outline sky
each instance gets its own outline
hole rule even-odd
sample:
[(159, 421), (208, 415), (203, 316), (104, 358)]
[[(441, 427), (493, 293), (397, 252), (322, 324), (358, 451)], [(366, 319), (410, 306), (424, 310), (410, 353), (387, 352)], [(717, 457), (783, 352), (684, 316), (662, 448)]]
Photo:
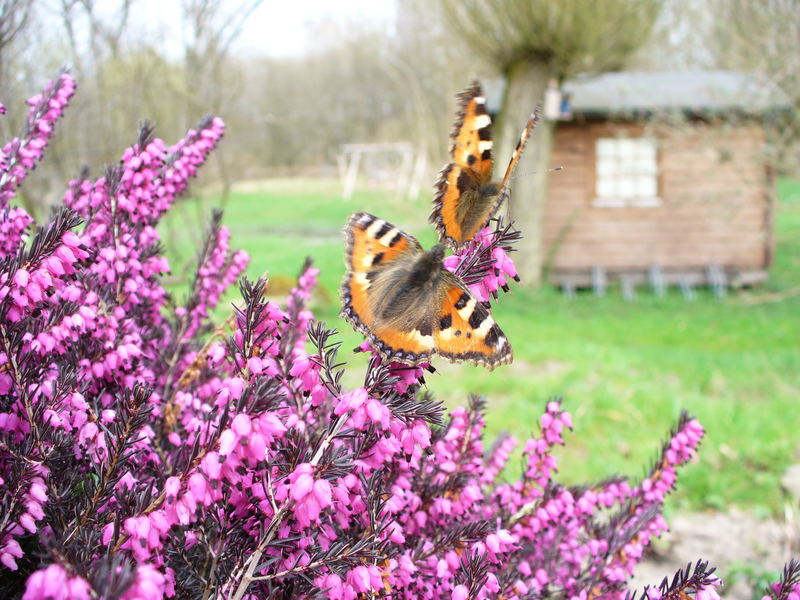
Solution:
[[(365, 22), (383, 26), (393, 22), (396, 8), (395, 0), (264, 0), (248, 19), (239, 38), (233, 47), (235, 53), (284, 57), (301, 55), (314, 46), (313, 32), (320, 23), (329, 22), (342, 25), (352, 22)], [(181, 5), (180, 0), (140, 0), (134, 4), (131, 16), (131, 25), (146, 32), (159, 35), (167, 52), (180, 52), (183, 46), (181, 40), (182, 33), (171, 28), (171, 23), (180, 23)], [(238, 2), (229, 2), (236, 7)]]
[(389, 0), (296, 0), (287, 2), (286, 0), (265, 0), (254, 12), (237, 44), (237, 49), (247, 52), (253, 51), (266, 53), (273, 56), (288, 56), (301, 54), (315, 43), (309, 36), (313, 24), (329, 20), (343, 24), (354, 21), (363, 21), (375, 23), (387, 23), (393, 20), (395, 3)]

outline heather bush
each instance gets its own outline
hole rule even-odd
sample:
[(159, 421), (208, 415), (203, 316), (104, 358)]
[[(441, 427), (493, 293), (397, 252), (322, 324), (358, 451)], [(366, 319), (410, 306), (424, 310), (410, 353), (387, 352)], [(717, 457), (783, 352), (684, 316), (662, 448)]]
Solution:
[[(505, 466), (517, 441), (508, 437), (484, 444), (484, 402), (479, 397), (448, 413), (424, 389), (423, 368), (383, 363), (373, 353), (360, 388), (344, 390), (336, 333), (315, 321), (307, 305), (318, 272), (307, 262), (284, 305), (266, 300), (267, 280), (240, 281), (241, 297), (225, 323), (213, 324), (208, 315), (247, 266), (247, 254), (231, 250), (229, 232), (213, 214), (185, 301), (177, 302), (163, 287), (162, 276), (169, 271), (156, 227), (223, 135), (223, 121), (209, 116), (175, 145), (166, 145), (144, 124), (135, 143), (97, 180), (85, 174), (68, 184), (63, 205), (36, 231), (24, 209), (9, 206), (22, 182), (39, 160), (76, 86), (64, 72), (30, 102), (26, 129), (0, 152), (0, 521), (0, 595), (24, 600), (110, 598), (153, 600), (168, 597), (191, 598), (625, 598), (629, 577), (651, 539), (667, 529), (660, 509), (675, 482), (677, 469), (693, 457), (704, 432), (697, 420), (683, 414), (641, 482), (615, 478), (568, 488), (555, 482), (553, 449), (571, 427), (571, 418), (557, 399), (546, 403), (536, 434), (523, 443), (523, 473)], [(446, 263), (488, 300), (516, 274), (508, 254), (519, 233), (499, 224)], [(713, 600), (720, 580), (700, 561), (643, 593), (650, 598)], [(768, 594), (775, 600), (797, 600), (798, 568), (793, 562)]]

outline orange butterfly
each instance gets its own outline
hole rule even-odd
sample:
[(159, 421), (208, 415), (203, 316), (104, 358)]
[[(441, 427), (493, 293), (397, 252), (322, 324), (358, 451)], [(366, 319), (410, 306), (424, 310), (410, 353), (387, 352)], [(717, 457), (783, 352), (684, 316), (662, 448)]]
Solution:
[(492, 318), (488, 309), (478, 302), (461, 279), (443, 267), (444, 247), (438, 244), (426, 252), (414, 238), (387, 222), (367, 213), (352, 214), (345, 229), (347, 270), (340, 291), (343, 302), (342, 316), (369, 339), (371, 344), (384, 359), (414, 365), (428, 361), (434, 353), (454, 362), (467, 361), (492, 369), (498, 365), (512, 362), (512, 351), (506, 337)]
[(487, 224), (498, 208), (509, 195), (509, 182), (532, 129), (538, 121), (538, 115), (532, 115), (523, 131), (501, 182), (492, 181), (492, 152), (491, 119), (486, 108), (486, 101), (478, 82), (473, 82), (469, 87), (458, 95), (459, 108), (451, 138), (450, 153), (453, 161), (442, 169), (436, 187), (437, 191), (429, 221), (434, 224), (443, 243), (456, 250), (468, 242)]

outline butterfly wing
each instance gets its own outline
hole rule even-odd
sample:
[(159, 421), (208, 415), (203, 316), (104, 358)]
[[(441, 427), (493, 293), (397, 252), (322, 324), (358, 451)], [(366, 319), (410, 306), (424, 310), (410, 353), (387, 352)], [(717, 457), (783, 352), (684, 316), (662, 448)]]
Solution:
[(506, 338), (485, 307), (474, 298), (462, 280), (439, 265), (425, 287), (416, 286), (414, 268), (422, 255), (422, 249), (416, 240), (385, 221), (367, 213), (357, 213), (351, 216), (345, 229), (347, 270), (340, 290), (343, 302), (342, 316), (369, 339), (371, 344), (385, 359), (414, 365), (428, 360), (432, 354), (437, 353), (454, 362), (468, 361), (491, 369), (512, 360), (511, 348)]
[(531, 116), (521, 134), (520, 138), (509, 162), (498, 193), (495, 208), (499, 207), (502, 202), (506, 200), (510, 194), (510, 181), (514, 171), (520, 159), (522, 153), (527, 143), (531, 133), (539, 121), (539, 115), (536, 113)]
[(417, 240), (386, 221), (368, 213), (360, 212), (351, 215), (345, 228), (346, 249), (345, 264), (349, 271), (365, 273), (378, 268), (382, 268), (400, 258), (412, 257), (423, 251)]
[(454, 163), (463, 168), (469, 168), (484, 179), (488, 180), (491, 176), (492, 170), (492, 138), (491, 119), (486, 108), (486, 99), (483, 94), (479, 83), (475, 81), (465, 90), (457, 96), (458, 102), (458, 110), (451, 137), (450, 153)]
[[(431, 305), (426, 303), (427, 298), (423, 296), (413, 299), (409, 298), (402, 315), (390, 320), (380, 319), (374, 330), (368, 334), (371, 345), (386, 359), (412, 365), (427, 362), (435, 351), (435, 344), (433, 334), (433, 324), (434, 314), (431, 309)], [(407, 277), (408, 271), (402, 274)]]
[(494, 321), (488, 309), (475, 298), (459, 278), (451, 273), (445, 272), (437, 298), (438, 311), (434, 327), (434, 338), (436, 353), (454, 362), (468, 361), (492, 370), (498, 365), (510, 363), (513, 358), (511, 347), (503, 332)]
[(411, 364), (422, 362), (430, 356), (434, 346), (432, 334), (432, 316), (426, 308), (424, 294), (401, 299), (400, 304), (387, 315), (385, 308), (392, 298), (396, 298), (403, 285), (407, 285), (414, 263), (423, 250), (416, 240), (388, 222), (367, 213), (356, 213), (351, 216), (345, 229), (347, 270), (340, 291), (343, 303), (342, 316), (369, 339), (374, 348), (385, 358)]
[(490, 181), (492, 170), (491, 118), (487, 112), (485, 98), (478, 83), (474, 82), (469, 87), (457, 96), (459, 106), (451, 138), (450, 152), (452, 160), (439, 174), (433, 206), (429, 221), (435, 225), (442, 241), (452, 247), (457, 247), (470, 239), (469, 235), (476, 208), (475, 204), (482, 204), (480, 190), (482, 186)]

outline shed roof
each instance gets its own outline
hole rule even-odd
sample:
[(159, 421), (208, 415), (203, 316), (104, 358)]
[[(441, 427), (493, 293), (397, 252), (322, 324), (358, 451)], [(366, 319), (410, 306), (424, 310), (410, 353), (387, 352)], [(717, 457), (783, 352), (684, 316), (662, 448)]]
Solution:
[[(751, 74), (720, 70), (697, 70), (693, 71), (639, 71), (615, 72), (598, 75), (582, 75), (563, 83), (562, 91), (570, 96), (571, 109), (574, 113), (586, 116), (599, 116), (650, 113), (674, 110), (692, 114), (735, 112), (757, 115), (769, 110), (788, 107), (790, 103), (784, 94), (775, 86)], [(497, 101), (499, 106), (503, 84), (494, 82), (487, 86), (487, 92), (497, 94)]]

